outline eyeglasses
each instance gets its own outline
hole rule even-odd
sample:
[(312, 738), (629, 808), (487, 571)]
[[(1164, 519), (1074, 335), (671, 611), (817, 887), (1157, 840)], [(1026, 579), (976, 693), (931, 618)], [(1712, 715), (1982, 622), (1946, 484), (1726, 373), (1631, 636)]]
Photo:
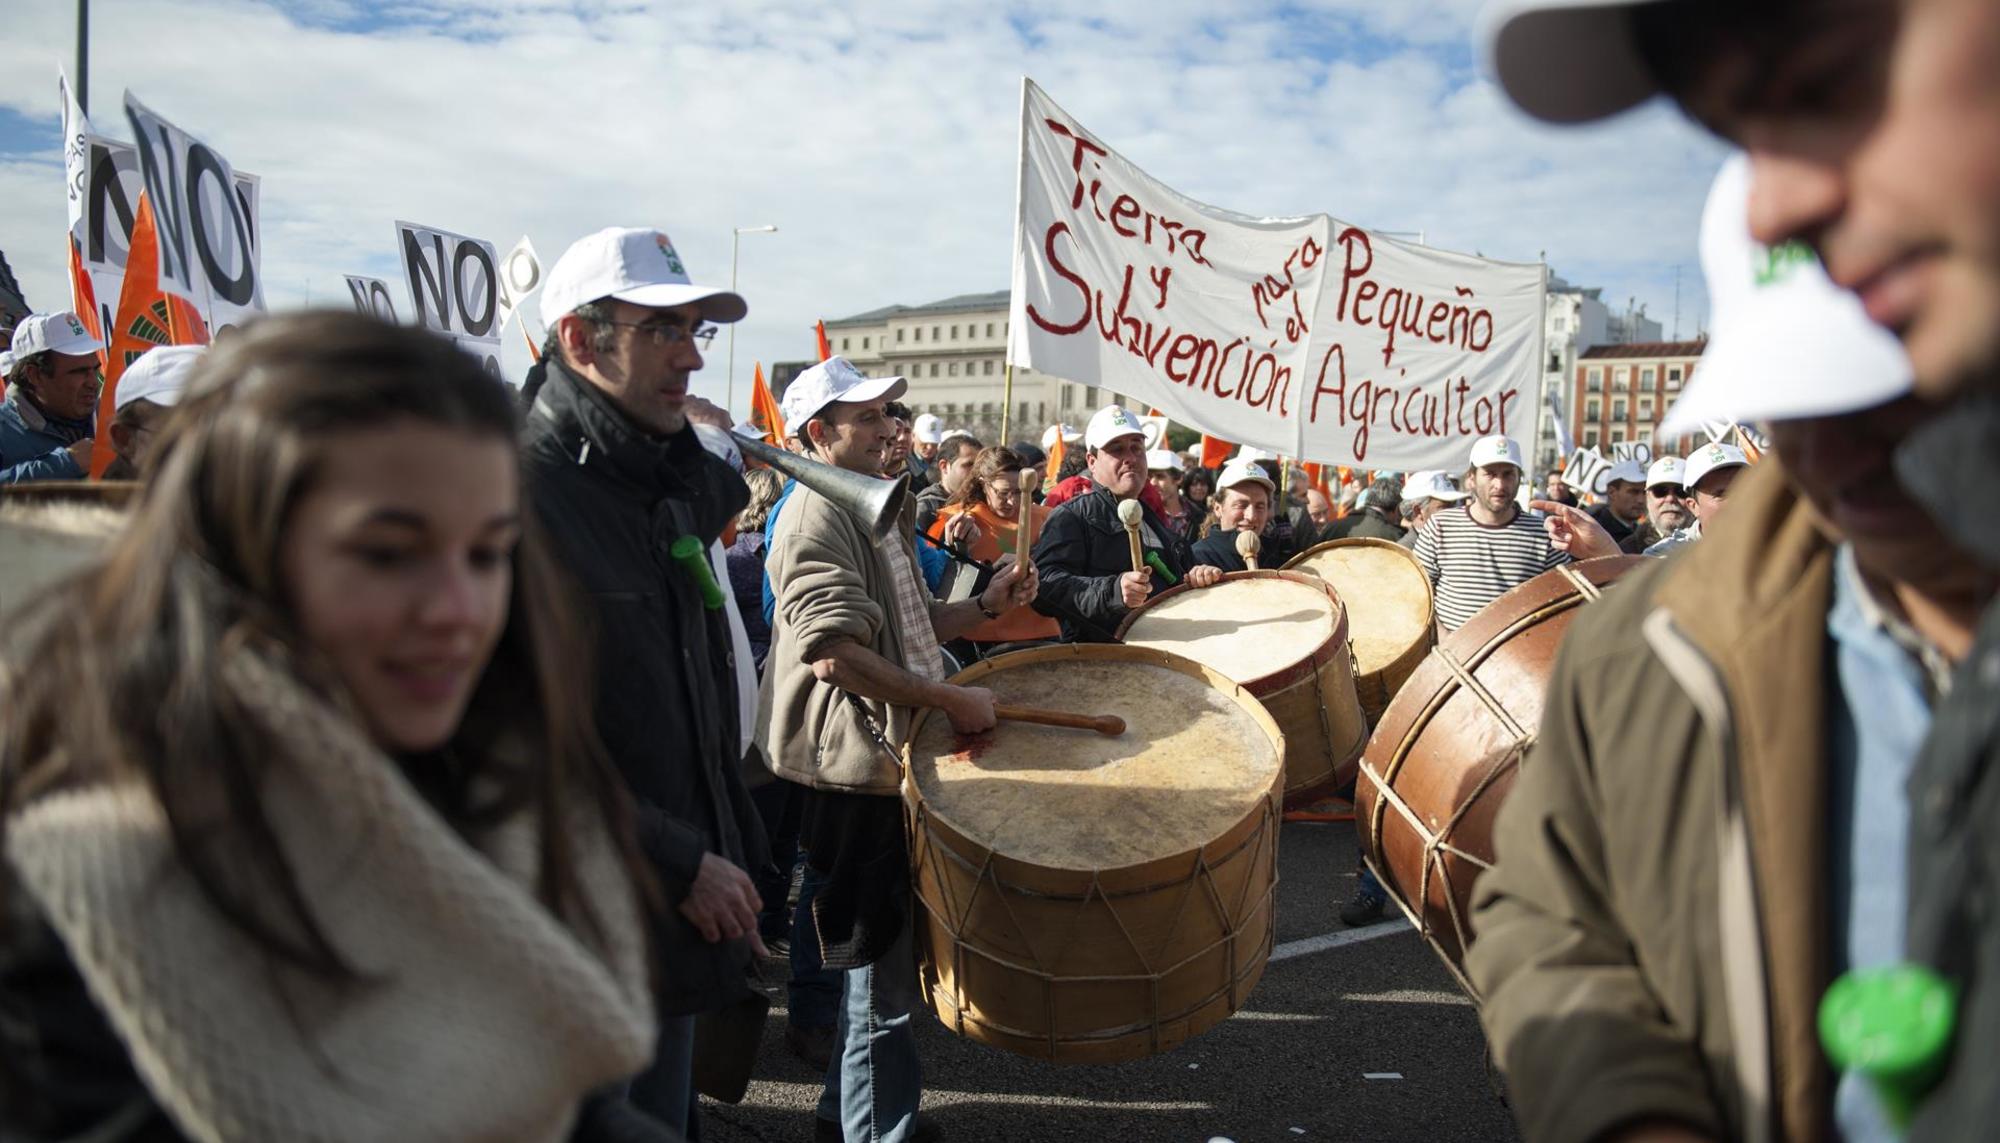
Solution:
[(713, 323), (703, 323), (691, 330), (683, 326), (654, 322), (623, 322), (600, 318), (596, 324), (634, 329), (640, 334), (648, 337), (656, 348), (677, 344), (690, 339), (696, 343), (698, 349), (705, 351), (711, 347), (718, 330)]
[(1662, 484), (1648, 487), (1648, 493), (1656, 498), (1663, 499), (1686, 499), (1688, 494), (1685, 486), (1676, 484)]

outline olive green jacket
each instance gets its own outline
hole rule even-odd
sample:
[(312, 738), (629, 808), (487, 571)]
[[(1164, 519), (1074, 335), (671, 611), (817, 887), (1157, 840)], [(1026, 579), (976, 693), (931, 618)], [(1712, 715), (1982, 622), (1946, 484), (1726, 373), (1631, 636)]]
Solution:
[(1835, 550), (1773, 460), (1741, 480), (1726, 514), (1698, 545), (1632, 573), (1577, 618), (1559, 652), (1540, 733), (1494, 827), (1498, 864), (1478, 882), (1469, 974), (1482, 996), (1482, 1018), (1528, 1140), (1580, 1142), (1646, 1118), (1676, 1120), (1725, 1140), (1818, 1140), (1831, 1134), (1832, 1079), (1817, 1045), (1814, 1012), (1829, 975), (1824, 771), (1827, 632)]

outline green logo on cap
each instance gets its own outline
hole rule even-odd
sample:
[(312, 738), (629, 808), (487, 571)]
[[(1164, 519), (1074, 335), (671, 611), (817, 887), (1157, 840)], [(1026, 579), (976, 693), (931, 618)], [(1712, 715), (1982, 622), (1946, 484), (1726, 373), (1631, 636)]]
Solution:
[(1762, 248), (1753, 266), (1753, 274), (1755, 285), (1760, 288), (1778, 284), (1788, 279), (1798, 266), (1818, 263), (1816, 256), (1810, 248), (1798, 240), (1789, 240), (1775, 246)]
[(669, 268), (673, 273), (685, 276), (686, 272), (682, 263), (667, 237), (659, 234), (656, 238), (656, 242), (666, 261)]

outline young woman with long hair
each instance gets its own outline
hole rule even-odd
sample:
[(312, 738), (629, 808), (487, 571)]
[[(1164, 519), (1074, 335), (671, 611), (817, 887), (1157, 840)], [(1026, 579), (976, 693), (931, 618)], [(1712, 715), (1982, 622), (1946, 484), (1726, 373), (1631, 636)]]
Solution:
[[(964, 545), (970, 558), (991, 564), (1014, 552), (1025, 507), (1032, 543), (1038, 536), (1050, 510), (1034, 504), (1023, 505), (1018, 481), (1025, 464), (1010, 449), (995, 446), (982, 449), (975, 458), (972, 473), (952, 499), (940, 511), (929, 532), (933, 539)], [(981, 655), (1002, 644), (1055, 640), (1060, 635), (1059, 622), (1025, 605), (975, 626), (962, 637)]]
[(514, 407), (508, 389), (444, 339), (351, 314), (319, 313), (259, 320), (205, 355), (149, 460), (149, 480), (102, 561), (23, 606), (12, 621), (0, 705), (0, 885), (8, 921), (0, 935), (0, 1123), (6, 1138), (201, 1139), (566, 1139), (628, 1114), (593, 1093), (642, 1069), (654, 1043), (645, 918), (651, 899), (615, 784), (591, 736), (583, 656), (559, 602), (555, 571), (522, 507)]

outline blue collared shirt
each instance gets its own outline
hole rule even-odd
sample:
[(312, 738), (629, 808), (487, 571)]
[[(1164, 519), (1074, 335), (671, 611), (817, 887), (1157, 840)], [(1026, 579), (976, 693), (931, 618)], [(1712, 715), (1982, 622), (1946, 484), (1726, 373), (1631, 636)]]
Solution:
[[(1909, 814), (1906, 784), (1932, 719), (1932, 698), (1948, 680), (1942, 657), (1905, 623), (1883, 607), (1862, 577), (1850, 545), (1843, 544), (1837, 552), (1833, 599), (1827, 622), (1839, 701), (1828, 703), (1828, 825), (1829, 895), (1835, 971), (1885, 966), (1905, 960), (1906, 879)], [(1851, 1074), (1840, 1079), (1835, 1098), (1836, 1124), (1846, 1140), (1888, 1143), (1901, 1137), (1888, 1123), (1866, 1081)]]

